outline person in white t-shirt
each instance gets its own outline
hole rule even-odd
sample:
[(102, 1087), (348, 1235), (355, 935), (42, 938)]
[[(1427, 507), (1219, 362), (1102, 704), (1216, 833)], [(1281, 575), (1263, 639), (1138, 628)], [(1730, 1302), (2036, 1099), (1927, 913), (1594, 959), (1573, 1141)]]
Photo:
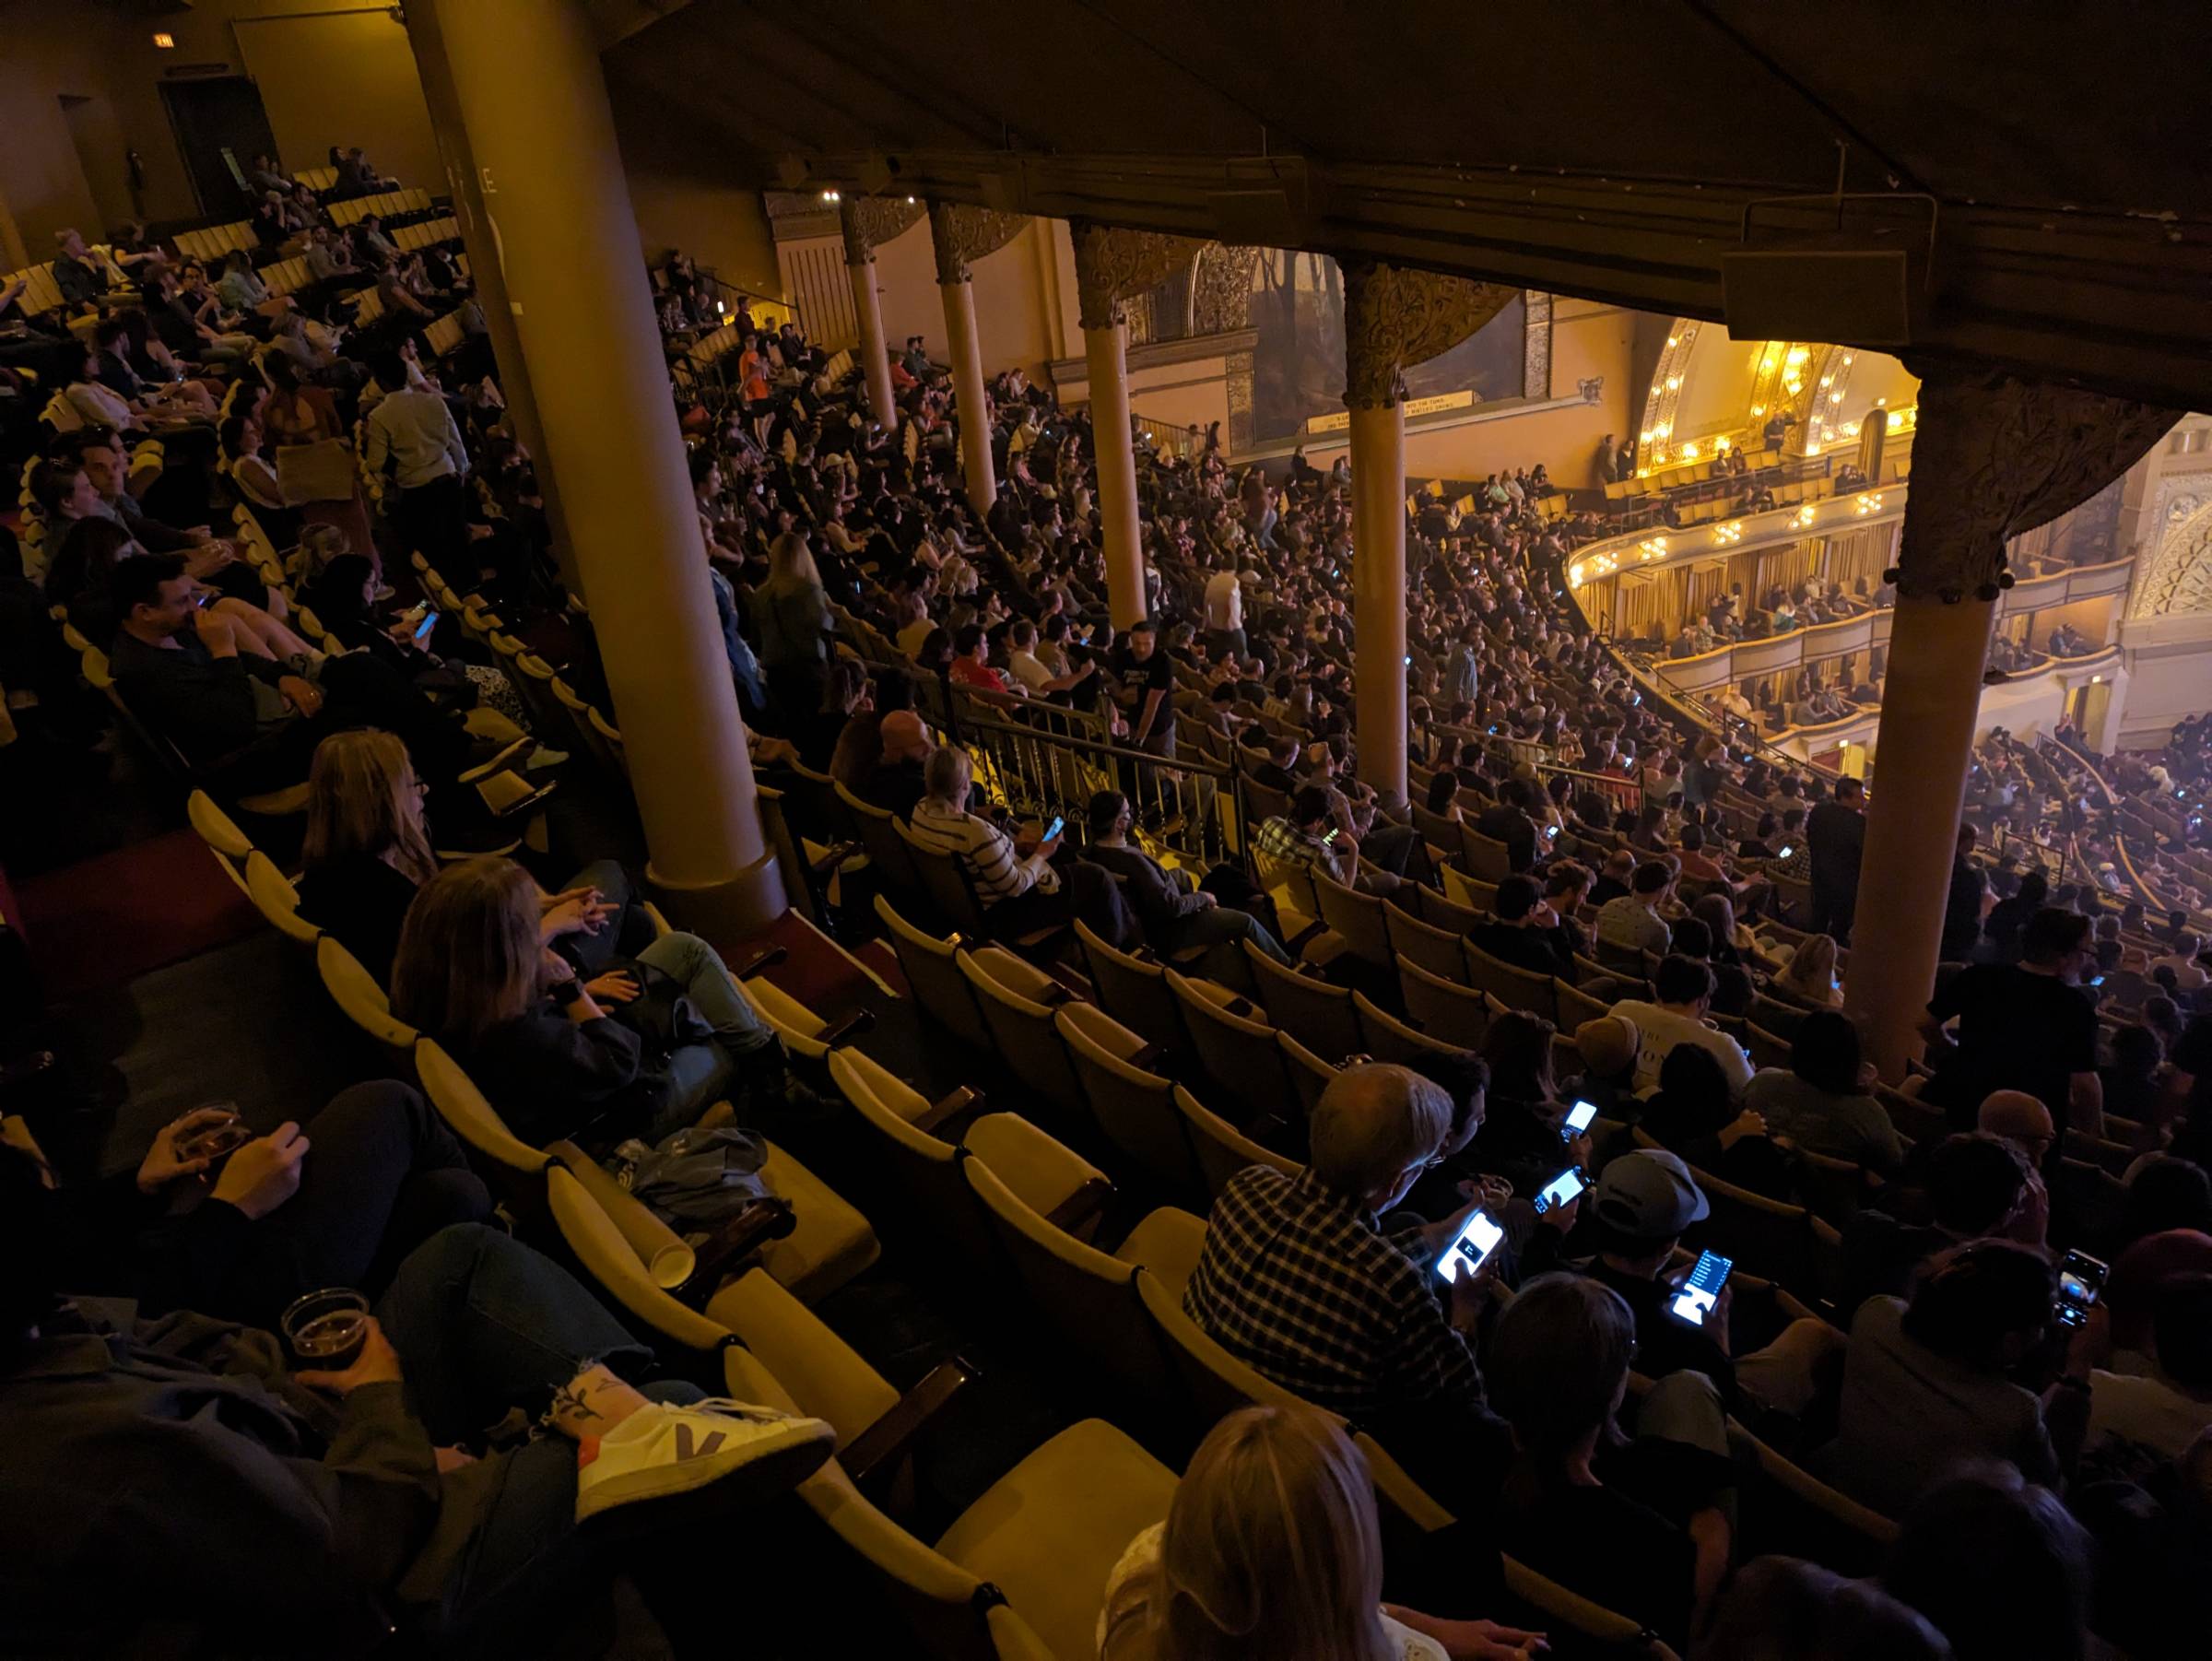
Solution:
[(1343, 1429), (1313, 1408), (1247, 1407), (1223, 1419), (1203, 1441), (1176, 1488), (1167, 1519), (1138, 1533), (1109, 1576), (1096, 1634), (1100, 1661), (1150, 1661), (1195, 1654), (1255, 1660), (1280, 1656), (1390, 1657), (1392, 1661), (1520, 1661), (1548, 1647), (1544, 1636), (1480, 1620), (1442, 1620), (1382, 1602), (1383, 1569), (1381, 1526), (1366, 1463)]
[(2174, 975), (2176, 991), (2183, 994), (2203, 990), (2212, 980), (2198, 960), (2205, 944), (2200, 937), (2191, 934), (2177, 936), (2171, 954), (2153, 960), (2147, 967), (2154, 973), (2159, 968), (2170, 969)]
[(1095, 659), (1072, 666), (1069, 673), (1056, 676), (1037, 654), (1037, 627), (1030, 618), (1020, 618), (1008, 624), (1006, 671), (1032, 698), (1070, 690), (1096, 672)]
[(2082, 1457), (2099, 1475), (2136, 1475), (2141, 1468), (2182, 1456), (2212, 1422), (2212, 1273), (2172, 1274), (2157, 1284), (2152, 1305), (2153, 1369), (2141, 1376), (2095, 1368), (2088, 1375), (2088, 1420)]
[(1206, 582), (1204, 599), (1209, 647), (1217, 658), (1231, 654), (1241, 656), (1248, 651), (1242, 618), (1242, 592), (1233, 563), (1225, 563)]
[(1662, 960), (1654, 978), (1655, 1002), (1630, 998), (1615, 1004), (1607, 1014), (1627, 1019), (1640, 1034), (1634, 1083), (1639, 1094), (1656, 1087), (1662, 1063), (1677, 1043), (1691, 1043), (1710, 1051), (1721, 1064), (1734, 1095), (1740, 1097), (1754, 1072), (1744, 1048), (1706, 1019), (1716, 982), (1707, 964), (1675, 954)]

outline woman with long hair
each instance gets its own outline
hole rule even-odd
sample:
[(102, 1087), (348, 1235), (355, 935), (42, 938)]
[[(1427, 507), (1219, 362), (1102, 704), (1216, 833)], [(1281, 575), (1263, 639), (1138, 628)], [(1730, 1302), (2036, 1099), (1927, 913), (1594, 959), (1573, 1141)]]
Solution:
[(759, 657), (768, 680), (771, 698), (788, 732), (796, 732), (823, 707), (829, 653), (828, 638), (833, 623), (828, 597), (805, 536), (794, 529), (776, 536), (769, 545), (770, 577), (753, 597), (760, 636)]
[(1827, 934), (1816, 934), (1800, 942), (1789, 961), (1772, 982), (1772, 989), (1786, 999), (1818, 1009), (1840, 1008), (1843, 997), (1836, 975), (1838, 949), (1835, 940)]
[[(382, 985), (389, 983), (406, 916), (418, 889), (439, 874), (422, 807), (425, 795), (401, 740), (385, 731), (363, 729), (334, 734), (317, 747), (311, 769), (302, 874), (297, 884), (300, 914), (338, 939)], [(652, 921), (633, 901), (630, 882), (618, 863), (604, 860), (586, 866), (558, 894), (535, 894), (540, 942), (557, 948), (581, 973), (598, 974), (619, 951), (633, 950), (652, 939)]]
[(1815, 1010), (1803, 1017), (1792, 1040), (1790, 1066), (1762, 1068), (1745, 1090), (1744, 1106), (1762, 1115), (1771, 1133), (1812, 1154), (1851, 1160), (1877, 1172), (1894, 1172), (1903, 1165), (1904, 1147), (1888, 1110), (1870, 1092), (1872, 1074), (1864, 1058), (1857, 1025), (1838, 1010)]
[(1371, 1475), (1359, 1451), (1341, 1428), (1312, 1408), (1250, 1407), (1222, 1419), (1194, 1453), (1175, 1493), (1167, 1519), (1138, 1535), (1109, 1577), (1098, 1636), (1102, 1661), (1519, 1661), (1546, 1647), (1543, 1636), (1479, 1620), (1447, 1621), (1382, 1604), (1382, 1536)]
[(418, 891), (406, 913), (392, 973), (394, 1013), (444, 1043), (521, 1137), (537, 1146), (572, 1137), (596, 1156), (630, 1137), (654, 1142), (696, 1122), (709, 1105), (731, 1092), (735, 1123), (787, 1141), (819, 1112), (818, 1099), (790, 1077), (781, 1046), (708, 942), (680, 931), (660, 935), (630, 960), (587, 978), (544, 942), (544, 897), (527, 873), (509, 860), (485, 857), (449, 866)]

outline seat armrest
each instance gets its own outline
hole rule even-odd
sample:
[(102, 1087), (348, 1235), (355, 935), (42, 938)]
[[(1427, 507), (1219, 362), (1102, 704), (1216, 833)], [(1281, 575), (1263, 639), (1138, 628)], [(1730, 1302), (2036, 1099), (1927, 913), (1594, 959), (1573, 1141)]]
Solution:
[(957, 1357), (935, 1367), (891, 1408), (847, 1444), (838, 1458), (856, 1485), (867, 1488), (875, 1478), (888, 1478), (906, 1458), (915, 1439), (975, 1375), (976, 1370)]
[(832, 1050), (849, 1043), (859, 1034), (873, 1029), (876, 1023), (876, 1017), (873, 1011), (864, 1008), (853, 1011), (827, 1026), (816, 1036), (816, 1041)]
[(788, 948), (778, 945), (763, 948), (734, 971), (735, 977), (741, 982), (751, 979), (770, 968), (782, 963), (789, 958)]
[(1105, 1209), (1115, 1191), (1112, 1183), (1103, 1177), (1092, 1177), (1049, 1213), (1045, 1220), (1065, 1232), (1080, 1237)]
[(982, 1091), (963, 1084), (931, 1105), (912, 1121), (916, 1129), (933, 1134), (956, 1117), (980, 1111), (985, 1101)]

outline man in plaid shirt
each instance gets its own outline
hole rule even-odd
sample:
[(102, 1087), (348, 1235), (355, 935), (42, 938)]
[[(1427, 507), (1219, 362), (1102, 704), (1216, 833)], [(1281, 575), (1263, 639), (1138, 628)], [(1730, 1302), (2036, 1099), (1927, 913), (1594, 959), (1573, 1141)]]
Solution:
[(1436, 1160), (1451, 1126), (1451, 1101), (1437, 1085), (1399, 1066), (1368, 1065), (1347, 1068), (1330, 1083), (1310, 1116), (1311, 1163), (1294, 1179), (1265, 1166), (1250, 1167), (1232, 1179), (1211, 1210), (1205, 1247), (1184, 1293), (1184, 1312), (1215, 1340), (1277, 1385), (1369, 1431), (1462, 1517), (1490, 1495), (1511, 1455), (1511, 1433), (1487, 1406), (1482, 1381), (1468, 1337), (1487, 1294), (1487, 1275), (1460, 1278), (1450, 1290), (1450, 1309), (1437, 1296), (1430, 1266), (1465, 1221), (1466, 1211), (1423, 1229), (1386, 1236), (1378, 1224)]

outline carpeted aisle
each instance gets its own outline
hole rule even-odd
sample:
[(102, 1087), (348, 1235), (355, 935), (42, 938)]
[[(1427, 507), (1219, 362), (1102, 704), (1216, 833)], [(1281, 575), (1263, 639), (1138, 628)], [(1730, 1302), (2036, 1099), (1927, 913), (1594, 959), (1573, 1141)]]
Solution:
[(265, 925), (248, 900), (217, 867), (215, 857), (190, 828), (182, 828), (22, 881), (17, 886), (22, 929), (49, 1006), (62, 1006), (238, 939)]

